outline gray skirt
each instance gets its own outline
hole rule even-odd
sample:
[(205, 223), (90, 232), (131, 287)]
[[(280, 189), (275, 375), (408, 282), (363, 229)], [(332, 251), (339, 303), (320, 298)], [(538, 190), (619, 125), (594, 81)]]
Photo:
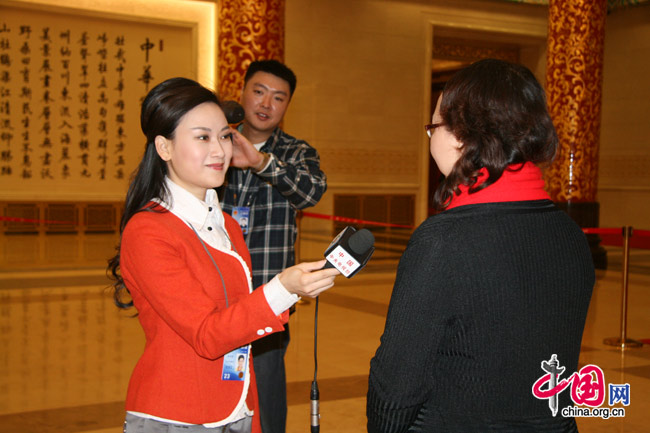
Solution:
[(235, 422), (222, 426), (213, 428), (209, 428), (202, 425), (183, 425), (168, 423), (152, 419), (144, 418), (127, 413), (123, 428), (124, 433), (251, 433), (252, 427), (252, 417), (248, 416)]

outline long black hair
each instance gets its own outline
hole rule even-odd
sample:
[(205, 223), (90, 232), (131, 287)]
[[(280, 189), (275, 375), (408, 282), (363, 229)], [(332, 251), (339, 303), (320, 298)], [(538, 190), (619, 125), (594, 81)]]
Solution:
[[(555, 156), (558, 146), (558, 138), (547, 108), (546, 98), (544, 90), (531, 71), (525, 66), (494, 59), (483, 59), (457, 72), (446, 84), (443, 90), (440, 111), (442, 123), (462, 144), (460, 157), (448, 175), (443, 180), (434, 194), (434, 201), (438, 209), (445, 209), (454, 193), (459, 192), (458, 186), (462, 184), (470, 186), (468, 193), (476, 192), (497, 181), (509, 165), (531, 162), (538, 164), (549, 163)], [(488, 179), (476, 186), (479, 172), (483, 168), (487, 169)]]
[[(126, 225), (132, 216), (139, 212), (146, 210), (151, 211), (155, 204), (151, 203), (151, 199), (159, 199), (163, 201), (168, 201), (169, 193), (166, 188), (165, 177), (168, 171), (166, 162), (161, 159), (156, 150), (154, 141), (157, 136), (162, 136), (168, 139), (173, 139), (175, 131), (183, 116), (197, 106), (206, 102), (213, 102), (220, 106), (220, 101), (214, 92), (189, 79), (176, 77), (169, 79), (155, 86), (147, 95), (142, 103), (140, 121), (142, 131), (146, 138), (144, 155), (133, 175), (126, 197), (124, 210), (120, 225), (120, 235), (124, 230)], [(114, 301), (119, 308), (128, 308), (133, 305), (132, 301), (123, 301), (124, 291), (128, 292), (119, 270), (120, 262), (119, 244), (116, 255), (108, 263), (107, 273), (115, 281), (112, 286)]]

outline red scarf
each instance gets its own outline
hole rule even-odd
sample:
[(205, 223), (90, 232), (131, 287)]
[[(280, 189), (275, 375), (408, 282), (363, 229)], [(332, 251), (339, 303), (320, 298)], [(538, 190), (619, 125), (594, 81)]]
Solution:
[[(456, 207), (472, 204), (499, 202), (521, 201), (550, 199), (549, 195), (544, 189), (544, 182), (541, 171), (536, 165), (530, 162), (526, 162), (520, 170), (516, 170), (520, 167), (520, 164), (511, 165), (506, 168), (501, 176), (496, 182), (481, 190), (471, 194), (468, 193), (469, 186), (463, 184), (459, 185), (460, 194), (454, 194), (450, 203), (446, 210)], [(476, 185), (480, 184), (487, 179), (488, 173), (486, 168), (481, 168)]]

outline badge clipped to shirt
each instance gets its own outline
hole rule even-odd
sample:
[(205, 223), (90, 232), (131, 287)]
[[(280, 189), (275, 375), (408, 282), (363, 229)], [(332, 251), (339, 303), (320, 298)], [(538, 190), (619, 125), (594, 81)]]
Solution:
[(240, 381), (244, 381), (246, 373), (248, 367), (249, 345), (235, 349), (224, 356), (222, 378), (222, 380)]
[(243, 234), (246, 235), (248, 232), (249, 221), (250, 207), (233, 207), (231, 216), (237, 221), (241, 228)]

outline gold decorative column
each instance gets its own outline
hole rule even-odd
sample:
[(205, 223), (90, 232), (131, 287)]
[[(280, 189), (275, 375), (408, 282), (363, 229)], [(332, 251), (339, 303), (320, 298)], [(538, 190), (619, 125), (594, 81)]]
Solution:
[(219, 0), (218, 45), (218, 90), (222, 99), (239, 100), (245, 73), (250, 63), (254, 60), (267, 59), (284, 60), (284, 22), (285, 0)]
[[(560, 144), (559, 154), (553, 164), (544, 174), (551, 198), (562, 208), (582, 227), (598, 227), (599, 205), (597, 201), (598, 157), (601, 110), (605, 20), (607, 11), (607, 0), (550, 0), (549, 4), (546, 88), (551, 115), (558, 133)], [(596, 267), (606, 267), (606, 258), (604, 250), (598, 246), (599, 238), (590, 239)]]

